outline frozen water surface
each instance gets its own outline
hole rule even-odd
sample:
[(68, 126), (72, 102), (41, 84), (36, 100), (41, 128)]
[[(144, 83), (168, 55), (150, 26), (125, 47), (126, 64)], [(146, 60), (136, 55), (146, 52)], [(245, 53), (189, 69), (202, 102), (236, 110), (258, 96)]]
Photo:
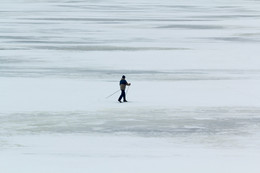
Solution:
[[(72, 172), (81, 173), (85, 172), (142, 173), (174, 172), (185, 173), (190, 172), (209, 173), (259, 173), (260, 145), (260, 62), (259, 58), (260, 28), (260, 2), (251, 0), (211, 1), (202, 0), (188, 1), (153, 0), (149, 1), (142, 0), (138, 1), (101, 0), (97, 1), (65, 0), (56, 1), (52, 0), (0, 0), (0, 127), (0, 170), (6, 173), (29, 173), (38, 172), (61, 173)], [(117, 103), (118, 92), (109, 98), (105, 98), (118, 90), (118, 82), (123, 74), (127, 76), (127, 80), (132, 83), (127, 95), (129, 102), (121, 104)]]

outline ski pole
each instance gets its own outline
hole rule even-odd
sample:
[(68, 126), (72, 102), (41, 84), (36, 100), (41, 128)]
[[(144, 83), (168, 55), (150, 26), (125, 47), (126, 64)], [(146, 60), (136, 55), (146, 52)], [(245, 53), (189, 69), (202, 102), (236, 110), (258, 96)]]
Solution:
[(117, 90), (117, 91), (110, 95), (105, 98), (108, 98), (112, 96), (121, 90)]
[(129, 85), (127, 89), (126, 94), (127, 95), (130, 85)]

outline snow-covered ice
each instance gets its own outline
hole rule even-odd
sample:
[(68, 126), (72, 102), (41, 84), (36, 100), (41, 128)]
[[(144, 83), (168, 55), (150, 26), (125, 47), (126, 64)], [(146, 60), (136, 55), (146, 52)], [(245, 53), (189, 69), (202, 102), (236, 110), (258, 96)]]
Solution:
[[(128, 173), (188, 172), (209, 173), (259, 173), (260, 145), (260, 62), (259, 58), (260, 28), (260, 2), (251, 0), (210, 1), (206, 0), (185, 1), (157, 0), (128, 0), (124, 1), (116, 0), (85, 1), (81, 0), (36, 0), (0, 0), (0, 131), (0, 171), (7, 173), (72, 173), (99, 172)], [(117, 100), (118, 94), (105, 98), (120, 89), (118, 83), (123, 73), (131, 84), (127, 95), (128, 103), (119, 104)]]

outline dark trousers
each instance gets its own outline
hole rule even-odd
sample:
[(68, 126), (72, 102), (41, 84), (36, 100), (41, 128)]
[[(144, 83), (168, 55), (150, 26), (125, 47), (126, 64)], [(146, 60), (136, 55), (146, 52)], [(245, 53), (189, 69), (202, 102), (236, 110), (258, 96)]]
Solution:
[(126, 101), (126, 97), (125, 90), (121, 90), (121, 94), (118, 100), (121, 101), (122, 97), (124, 101)]

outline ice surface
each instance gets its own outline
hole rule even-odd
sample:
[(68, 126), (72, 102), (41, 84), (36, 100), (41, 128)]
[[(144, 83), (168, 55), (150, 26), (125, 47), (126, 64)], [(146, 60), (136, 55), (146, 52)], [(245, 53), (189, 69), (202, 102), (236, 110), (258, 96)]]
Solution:
[[(85, 172), (142, 173), (174, 172), (183, 173), (191, 172), (206, 173), (259, 173), (260, 127), (260, 62), (259, 58), (260, 24), (260, 2), (247, 0), (213, 1), (199, 0), (191, 1), (149, 0), (129, 1), (109, 0), (105, 1), (61, 0), (57, 1), (49, 0), (1, 0), (0, 13), (0, 139), (0, 170), (6, 173), (47, 173), (81, 173)], [(117, 101), (118, 93), (106, 99), (106, 97), (119, 90), (118, 83), (123, 73), (132, 84), (127, 93), (128, 103), (119, 104)]]

